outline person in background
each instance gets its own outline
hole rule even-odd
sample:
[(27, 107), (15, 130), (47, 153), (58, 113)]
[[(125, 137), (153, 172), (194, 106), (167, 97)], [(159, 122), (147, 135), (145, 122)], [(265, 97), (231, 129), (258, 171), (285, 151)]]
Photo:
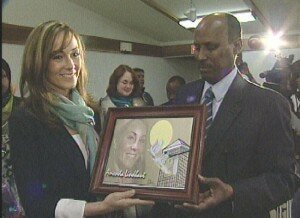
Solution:
[(37, 26), (30, 34), (25, 45), (22, 64), (20, 83), (20, 90), (22, 98), (28, 94), (23, 107), (12, 115), (9, 125), (9, 133), (11, 140), (11, 154), (13, 169), (20, 198), (27, 217), (34, 218), (49, 217), (80, 218), (106, 214), (128, 208), (135, 205), (150, 205), (154, 202), (133, 198), (135, 191), (131, 190), (124, 192), (112, 193), (104, 197), (102, 201), (97, 201), (94, 195), (88, 192), (98, 145), (98, 135), (94, 129), (93, 108), (96, 110), (97, 105), (86, 90), (88, 73), (85, 63), (85, 51), (83, 43), (79, 35), (67, 24), (57, 21), (48, 21)]
[[(291, 84), (293, 92), (294, 101), (293, 103), (294, 107), (291, 114), (292, 114), (292, 124), (294, 132), (295, 146), (295, 155), (296, 157), (298, 174), (300, 174), (300, 60), (296, 60), (291, 66), (292, 73)], [(300, 217), (300, 189), (299, 187), (293, 198), (291, 210), (292, 218), (295, 218)]]
[(243, 53), (239, 53), (237, 56), (235, 63), (235, 64), (237, 67), (242, 76), (246, 79), (247, 79), (252, 82), (256, 84), (258, 84), (258, 83), (253, 76), (250, 71), (247, 63), (243, 61), (242, 54)]
[(168, 81), (166, 86), (166, 90), (168, 101), (162, 104), (162, 106), (166, 106), (174, 104), (176, 96), (176, 92), (178, 91), (180, 87), (186, 83), (183, 77), (179, 76), (172, 76)]
[[(298, 174), (300, 174), (300, 111), (300, 60), (296, 61), (292, 63), (294, 55), (290, 55), (286, 57), (279, 53), (277, 60), (274, 65), (272, 69), (261, 73), (260, 76), (267, 81), (263, 83), (263, 86), (274, 90), (281, 94), (290, 102), (292, 130), (293, 128), (295, 147), (295, 155), (297, 163), (298, 169)], [(296, 192), (292, 202), (292, 217), (300, 217), (300, 204), (299, 206), (300, 198), (300, 189)]]
[(146, 92), (145, 89), (144, 84), (145, 80), (145, 73), (143, 69), (139, 68), (133, 68), (133, 69), (136, 74), (140, 85), (139, 90), (137, 94), (137, 97), (141, 97), (146, 103), (147, 106), (154, 106), (154, 102), (152, 97), (151, 97), (150, 93)]
[(291, 66), (291, 87), (294, 99), (293, 100), (293, 110), (297, 117), (300, 119), (300, 60), (296, 60)]
[(197, 175), (200, 188), (199, 200), (197, 204), (184, 203), (173, 208), (166, 205), (157, 205), (153, 209), (158, 215), (163, 213), (165, 217), (180, 217), (225, 218), (232, 217), (245, 218), (270, 217), (269, 211), (291, 199), (299, 185), (299, 178), (295, 173), (294, 143), (292, 134), (290, 108), (286, 99), (277, 92), (257, 86), (242, 77), (235, 65), (235, 60), (242, 47), (241, 30), (240, 24), (236, 17), (227, 13), (214, 13), (204, 17), (197, 26), (194, 33), (194, 43), (193, 48), (195, 57), (199, 64), (199, 71), (202, 79), (184, 85), (177, 93), (175, 105), (205, 104), (207, 108), (205, 147), (201, 175)]
[(10, 118), (12, 114), (16, 112), (22, 101), (20, 97), (14, 96), (12, 92), (11, 81), (11, 70), (9, 65), (2, 57), (2, 217), (22, 217), (24, 214), (24, 212), (19, 199), (15, 182), (14, 176), (12, 170), (10, 155), (10, 144), (8, 124)]
[(100, 99), (100, 103), (101, 109), (100, 116), (102, 131), (104, 131), (106, 120), (107, 118), (106, 115), (109, 107), (127, 107), (146, 106), (145, 101), (140, 97), (136, 97), (139, 89), (139, 82), (137, 77), (135, 73), (132, 68), (127, 65), (119, 65), (113, 72), (109, 79), (109, 83), (108, 87), (106, 91), (107, 95)]

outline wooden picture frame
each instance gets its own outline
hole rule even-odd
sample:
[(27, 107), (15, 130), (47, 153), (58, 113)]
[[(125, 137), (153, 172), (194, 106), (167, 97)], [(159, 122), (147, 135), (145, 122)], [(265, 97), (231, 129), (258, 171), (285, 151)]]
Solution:
[(107, 123), (102, 140), (102, 142), (99, 148), (94, 168), (90, 191), (97, 194), (105, 194), (133, 189), (136, 189), (136, 197), (143, 199), (149, 199), (159, 201), (184, 202), (198, 203), (199, 183), (196, 175), (201, 174), (205, 134), (206, 107), (200, 105), (194, 106), (178, 106), (164, 107), (160, 106), (152, 107), (114, 108), (109, 108)]

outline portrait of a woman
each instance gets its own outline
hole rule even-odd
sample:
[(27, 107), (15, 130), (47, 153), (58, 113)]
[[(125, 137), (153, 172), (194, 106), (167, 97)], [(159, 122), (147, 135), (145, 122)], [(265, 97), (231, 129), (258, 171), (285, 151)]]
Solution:
[(145, 156), (147, 144), (147, 133), (148, 129), (147, 124), (143, 121), (139, 119), (121, 119), (117, 121), (114, 136), (113, 138), (107, 165), (106, 170), (105, 182), (115, 182), (130, 183), (137, 184), (144, 183), (146, 174), (145, 169)]

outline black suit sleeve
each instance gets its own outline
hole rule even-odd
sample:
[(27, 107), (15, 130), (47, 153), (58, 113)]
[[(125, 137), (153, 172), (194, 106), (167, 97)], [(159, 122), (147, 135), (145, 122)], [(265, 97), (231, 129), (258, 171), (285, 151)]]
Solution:
[(275, 207), (292, 198), (299, 181), (295, 173), (295, 164), (293, 154), (293, 146), (292, 131), (290, 123), (290, 110), (287, 103), (283, 97), (276, 95), (270, 95), (268, 98), (268, 107), (264, 114), (264, 120), (261, 126), (257, 126), (260, 130), (260, 134), (256, 142), (256, 152), (258, 163), (254, 163), (258, 166), (256, 176), (250, 178), (237, 181), (232, 184), (235, 192), (234, 209), (235, 217), (245, 217), (253, 213), (253, 211), (262, 211), (274, 209)]

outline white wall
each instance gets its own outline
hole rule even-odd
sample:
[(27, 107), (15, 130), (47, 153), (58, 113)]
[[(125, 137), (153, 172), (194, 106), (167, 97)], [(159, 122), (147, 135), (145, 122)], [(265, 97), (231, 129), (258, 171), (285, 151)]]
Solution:
[[(34, 27), (45, 21), (52, 20), (60, 20), (69, 24), (81, 34), (98, 36), (122, 40), (152, 44), (159, 44), (148, 37), (112, 22), (88, 10), (82, 8), (66, 0), (25, 0), (9, 0), (5, 5), (2, 12), (3, 14), (2, 22), (7, 23)], [(145, 85), (146, 89), (152, 96), (156, 105), (160, 104), (166, 101), (165, 85), (169, 77), (176, 75), (182, 75), (188, 82), (197, 78), (195, 62), (188, 59), (168, 59), (153, 57), (97, 52), (88, 51), (87, 54), (87, 62), (90, 73), (90, 83), (88, 88), (95, 97), (99, 98), (105, 95), (109, 77), (115, 68), (121, 64), (126, 64), (132, 67), (137, 67), (145, 69)], [(2, 55), (10, 65), (13, 73), (12, 77), (13, 85), (18, 86), (21, 64), (22, 55), (24, 46), (7, 44), (2, 44)], [(17, 90), (16, 95), (20, 94)]]
[[(156, 105), (159, 105), (167, 100), (165, 88), (165, 84), (170, 77), (174, 75), (182, 75), (188, 82), (198, 78), (195, 61), (192, 59), (169, 59), (154, 57), (108, 53), (96, 52), (87, 52), (87, 63), (90, 75), (88, 90), (98, 99), (106, 94), (105, 91), (108, 85), (109, 77), (117, 66), (121, 64), (126, 64), (132, 67), (137, 67), (145, 69), (145, 85), (146, 89), (152, 96)], [(13, 85), (18, 87), (19, 82), (23, 50), (24, 46), (6, 44), (2, 44), (2, 55), (10, 65), (12, 72), (12, 81)], [(17, 89), (16, 95), (19, 95), (19, 90)]]
[(111, 21), (93, 12), (79, 6), (66, 0), (9, 0), (4, 6), (2, 10), (2, 22), (4, 23), (15, 24), (25, 26), (34, 27), (46, 21), (53, 20), (58, 20), (67, 23), (75, 29), (78, 33), (82, 34), (122, 40), (151, 44), (157, 44), (158, 42), (146, 36)]
[(159, 105), (167, 100), (166, 96), (165, 85), (168, 79), (175, 74), (179, 74), (183, 76), (187, 81), (191, 81), (197, 78), (196, 67), (194, 60), (171, 59), (167, 59), (155, 57), (138, 56), (134, 55), (113, 54), (109, 53), (89, 52), (88, 54), (87, 61), (91, 73), (90, 76), (90, 84), (89, 89), (93, 95), (98, 96), (104, 96), (108, 83), (109, 78), (111, 74), (116, 67), (121, 64), (128, 64), (129, 66), (143, 68), (145, 72), (145, 83), (146, 91), (150, 93), (152, 96), (156, 105)]
[[(3, 15), (2, 22), (33, 27), (45, 21), (54, 19), (63, 21), (69, 24), (81, 34), (98, 36), (122, 40), (153, 44), (157, 42), (141, 34), (134, 32), (129, 29), (108, 20), (88, 10), (82, 8), (66, 0), (25, 0), (9, 0), (5, 5), (2, 11)], [(97, 52), (88, 51), (87, 56), (87, 62), (90, 73), (90, 83), (88, 89), (97, 99), (105, 95), (105, 91), (107, 87), (109, 76), (119, 64), (127, 64), (133, 67), (139, 67), (145, 70), (145, 84), (146, 90), (153, 96), (156, 106), (166, 101), (165, 85), (169, 77), (176, 75), (182, 75), (187, 81), (196, 80), (199, 76), (195, 61), (191, 58), (163, 58), (120, 54)], [(243, 55), (244, 60), (248, 63), (250, 70), (259, 82), (264, 82), (258, 77), (259, 73), (272, 68), (275, 62), (275, 55), (267, 55), (260, 51), (254, 51), (252, 52), (245, 52)], [(2, 55), (9, 63), (13, 72), (12, 79), (14, 86), (18, 85), (22, 55), (24, 46), (18, 45), (2, 44)], [(300, 48), (295, 49), (288, 49), (283, 51), (284, 55), (295, 54), (295, 60), (300, 59)]]

